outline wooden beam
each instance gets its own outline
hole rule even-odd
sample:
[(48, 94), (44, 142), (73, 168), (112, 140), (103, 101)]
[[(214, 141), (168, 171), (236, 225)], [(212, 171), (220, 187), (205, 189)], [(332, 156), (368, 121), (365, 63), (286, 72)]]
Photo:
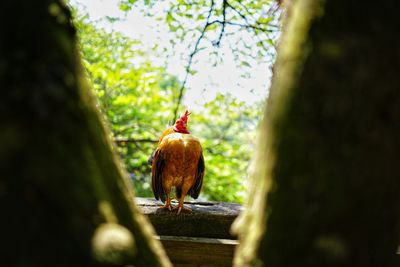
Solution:
[(218, 267), (232, 266), (232, 262), (235, 248), (238, 243), (236, 240), (225, 239), (203, 238), (168, 236), (157, 236), (156, 238), (161, 241), (169, 258), (174, 265), (176, 267)]
[[(175, 210), (171, 212), (160, 208), (162, 203), (153, 199), (145, 198), (136, 198), (136, 202), (143, 214), (148, 216), (158, 235), (167, 236), (203, 237), (210, 238), (235, 239), (230, 230), (231, 225), (243, 207), (239, 204), (216, 202), (185, 202), (185, 206), (191, 208), (193, 212), (187, 213), (182, 213), (178, 215)], [(173, 201), (173, 205), (177, 205), (177, 203)]]

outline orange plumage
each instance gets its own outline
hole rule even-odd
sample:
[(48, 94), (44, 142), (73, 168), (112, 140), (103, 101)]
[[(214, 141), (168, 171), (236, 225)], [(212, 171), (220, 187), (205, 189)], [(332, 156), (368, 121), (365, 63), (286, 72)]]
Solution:
[(152, 161), (152, 189), (156, 200), (161, 199), (165, 204), (164, 208), (172, 211), (171, 199), (170, 195), (173, 187), (176, 187), (176, 193), (179, 203), (177, 208), (179, 214), (183, 208), (185, 210), (191, 210), (183, 207), (184, 199), (187, 194), (196, 199), (200, 192), (202, 186), (205, 168), (201, 145), (198, 139), (189, 133), (186, 127), (189, 113), (187, 111), (182, 117), (176, 121), (175, 125), (164, 132), (160, 140)]

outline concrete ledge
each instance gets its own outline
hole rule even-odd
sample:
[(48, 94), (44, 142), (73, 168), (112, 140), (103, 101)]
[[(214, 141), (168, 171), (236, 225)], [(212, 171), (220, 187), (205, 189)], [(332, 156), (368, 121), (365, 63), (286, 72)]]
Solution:
[[(163, 236), (174, 236), (197, 237), (209, 238), (230, 239), (236, 239), (230, 232), (231, 225), (242, 209), (242, 205), (238, 204), (218, 202), (185, 202), (185, 206), (192, 209), (192, 213), (182, 213), (178, 215), (175, 210), (171, 212), (164, 209), (160, 209), (161, 201), (156, 201), (155, 199), (145, 198), (136, 198), (136, 202), (142, 213), (148, 216), (158, 235)], [(173, 202), (172, 205), (177, 205), (177, 202)]]

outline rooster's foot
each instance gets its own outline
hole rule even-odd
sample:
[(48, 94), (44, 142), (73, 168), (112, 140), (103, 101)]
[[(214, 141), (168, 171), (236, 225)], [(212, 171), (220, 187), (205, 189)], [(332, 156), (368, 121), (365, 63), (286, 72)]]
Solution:
[(162, 206), (160, 206), (160, 209), (166, 209), (170, 211), (171, 211), (176, 208), (174, 207), (170, 204), (166, 204)]
[(182, 206), (177, 205), (179, 206), (175, 207), (173, 207), (173, 210), (177, 210), (177, 214), (180, 214), (181, 210), (183, 212), (188, 212), (188, 213), (192, 212), (192, 209)]

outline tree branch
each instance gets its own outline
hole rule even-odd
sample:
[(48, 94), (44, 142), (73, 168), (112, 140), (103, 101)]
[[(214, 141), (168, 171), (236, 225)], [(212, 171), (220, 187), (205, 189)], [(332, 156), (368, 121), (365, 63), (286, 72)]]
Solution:
[(134, 144), (141, 143), (158, 143), (159, 140), (147, 139), (136, 139), (132, 138), (130, 139), (115, 139), (114, 142), (119, 145), (122, 145), (130, 143), (136, 143)]
[(215, 20), (211, 22), (210, 23), (210, 24), (214, 24), (216, 23), (224, 25), (224, 24), (234, 26), (238, 26), (238, 27), (250, 29), (263, 31), (264, 32), (273, 32), (273, 30), (266, 29), (264, 28), (249, 24), (249, 25), (237, 23), (228, 21)]
[[(259, 30), (265, 33), (268, 39), (273, 39), (267, 34), (273, 32), (272, 30), (268, 30), (262, 27), (260, 27), (260, 23), (257, 22), (257, 20), (255, 21), (256, 25), (254, 25), (251, 23), (249, 21), (246, 15), (245, 15), (241, 12), (235, 7), (233, 6), (228, 2), (227, 1), (227, 6), (233, 10), (236, 13), (244, 20), (246, 24), (244, 25), (243, 26), (247, 28), (252, 29), (255, 35), (259, 40), (259, 41), (262, 45), (265, 48), (262, 41), (257, 34), (257, 30)], [(276, 49), (275, 45), (274, 48)], [(241, 4), (242, 6), (244, 5), (242, 4)], [(239, 2), (240, 4), (240, 1)]]
[[(208, 27), (213, 24), (217, 23), (222, 25), (222, 27), (218, 38), (213, 44), (219, 47), (224, 34), (226, 30), (226, 25), (229, 25), (243, 28), (244, 29), (249, 29), (254, 32), (255, 35), (265, 50), (267, 50), (263, 43), (264, 41), (258, 36), (260, 32), (264, 33), (268, 39), (270, 39), (269, 34), (275, 31), (265, 27), (267, 26), (272, 27), (276, 27), (276, 25), (264, 24), (259, 23), (256, 19), (252, 18), (255, 22), (251, 23), (246, 15), (241, 12), (238, 8), (234, 6), (227, 0), (223, 0), (222, 5), (222, 20), (218, 19), (217, 20), (209, 21), (212, 15), (215, 7), (215, 0), (210, 0), (210, 6), (206, 20), (206, 22), (194, 46), (193, 50), (190, 54), (188, 60), (185, 70), (186, 71), (184, 79), (180, 88), (176, 106), (173, 113), (173, 119), (172, 124), (176, 121), (186, 86), (191, 70), (194, 56), (200, 51), (199, 46), (201, 42), (205, 37), (206, 32)], [(240, 16), (244, 22), (244, 24), (235, 22), (227, 21), (227, 13), (228, 7)], [(238, 2), (251, 16), (252, 14), (247, 8), (244, 4), (239, 1)]]
[(220, 34), (218, 39), (215, 44), (216, 44), (217, 47), (219, 47), (225, 31), (226, 21), (226, 14), (227, 0), (224, 0), (222, 4), (222, 11), (223, 19), (221, 25), (222, 23), (222, 26)]
[(174, 111), (174, 113), (173, 124), (176, 120), (178, 115), (179, 108), (182, 100), (184, 90), (190, 73), (193, 60), (193, 58), (197, 53), (199, 51), (199, 47), (200, 43), (203, 38), (208, 27), (211, 25), (210, 20), (212, 13), (214, 9), (214, 4), (215, 6), (214, 0), (211, 0), (210, 4), (210, 8), (207, 16), (206, 23), (203, 28), (199, 37), (196, 42), (193, 50), (189, 57), (188, 63), (186, 67), (186, 72), (184, 80), (180, 88), (178, 99), (176, 107)]

